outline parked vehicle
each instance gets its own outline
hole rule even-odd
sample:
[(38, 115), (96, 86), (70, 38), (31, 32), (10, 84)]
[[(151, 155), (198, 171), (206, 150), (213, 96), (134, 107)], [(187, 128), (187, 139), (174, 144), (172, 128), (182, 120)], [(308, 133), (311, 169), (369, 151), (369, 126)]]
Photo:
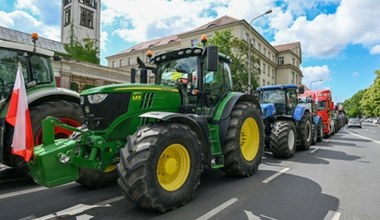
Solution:
[(348, 126), (349, 127), (357, 127), (362, 128), (362, 120), (359, 118), (349, 118), (348, 123), (347, 127)]
[[(54, 56), (53, 52), (48, 50), (36, 47), (35, 43), (38, 39), (38, 34), (32, 34), (33, 46), (0, 40), (0, 132), (0, 162), (8, 166), (16, 168), (20, 173), (27, 175), (29, 170), (27, 165), (22, 158), (11, 153), (11, 148), (14, 127), (5, 120), (7, 114), (11, 96), (16, 77), (17, 70), (20, 63), (25, 84), (35, 145), (42, 144), (42, 126), (41, 121), (48, 116), (54, 116), (66, 124), (76, 127), (83, 123), (83, 115), (79, 104), (80, 100), (78, 93), (67, 89), (57, 87), (54, 73), (51, 66), (51, 60)], [(52, 135), (58, 138), (66, 138), (72, 134), (71, 130), (57, 128)]]
[(267, 147), (272, 151), (274, 157), (283, 158), (289, 158), (293, 156), (297, 148), (305, 150), (309, 149), (312, 141), (312, 116), (310, 111), (304, 106), (298, 104), (298, 92), (303, 92), (303, 88), (299, 89), (298, 85), (282, 85), (266, 86), (257, 88), (259, 95), (259, 100), (262, 110), (262, 116), (264, 121), (266, 140), (265, 142)]
[[(206, 168), (220, 169), (230, 176), (249, 176), (257, 172), (263, 154), (264, 140), (260, 106), (254, 95), (232, 91), (230, 58), (218, 53), (218, 48), (214, 46), (207, 46), (203, 48), (196, 47), (179, 49), (153, 57), (151, 61), (151, 66), (147, 66), (138, 58), (140, 69), (133, 72), (131, 82), (135, 81), (135, 74), (140, 73), (140, 83), (111, 85), (88, 89), (81, 93), (81, 103), (86, 127), (80, 129), (63, 124), (54, 118), (50, 117), (43, 121), (43, 144), (35, 148), (33, 160), (29, 164), (33, 178), (38, 184), (51, 187), (75, 181), (87, 186), (100, 187), (113, 183), (116, 179), (126, 198), (141, 208), (165, 212), (187, 203), (194, 194), (199, 183), (202, 171)], [(77, 132), (72, 139), (54, 139), (54, 124)], [(155, 84), (147, 84), (147, 74), (150, 70), (155, 76)]]

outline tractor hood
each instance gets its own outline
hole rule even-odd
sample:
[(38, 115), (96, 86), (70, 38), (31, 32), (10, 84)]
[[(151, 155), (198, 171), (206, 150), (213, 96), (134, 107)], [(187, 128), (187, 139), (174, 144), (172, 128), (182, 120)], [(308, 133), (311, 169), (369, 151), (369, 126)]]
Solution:
[(262, 111), (262, 115), (263, 119), (267, 119), (265, 118), (270, 117), (276, 114), (276, 109), (273, 103), (268, 103), (266, 104), (260, 104)]
[(127, 83), (129, 84), (117, 84), (102, 86), (97, 87), (88, 89), (83, 91), (80, 96), (103, 93), (117, 93), (121, 92), (121, 93), (125, 92), (142, 91), (154, 91), (169, 92), (178, 93), (179, 91), (176, 87), (147, 84), (133, 84)]

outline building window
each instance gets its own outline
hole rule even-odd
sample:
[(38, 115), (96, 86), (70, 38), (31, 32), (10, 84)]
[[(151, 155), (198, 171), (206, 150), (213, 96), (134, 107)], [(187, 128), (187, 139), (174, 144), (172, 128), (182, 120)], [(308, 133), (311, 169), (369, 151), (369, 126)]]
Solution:
[(255, 48), (256, 42), (254, 38), (252, 38), (252, 40), (251, 44), (252, 42), (251, 46)]
[(69, 7), (65, 9), (64, 12), (64, 26), (66, 26), (70, 24), (71, 22), (71, 7)]
[(265, 57), (266, 55), (266, 48), (263, 48), (263, 53)]
[(90, 7), (95, 8), (97, 7), (96, 1), (94, 0), (79, 0), (79, 2), (85, 5)]
[(292, 58), (292, 63), (295, 67), (295, 58)]
[(283, 65), (284, 63), (284, 57), (278, 57), (278, 61), (277, 64), (279, 65)]
[(191, 39), (191, 47), (193, 47), (197, 46), (198, 40), (196, 39)]
[(132, 58), (128, 58), (128, 64), (129, 66), (132, 65)]
[(120, 62), (120, 67), (124, 66), (124, 59), (121, 59)]
[(261, 53), (261, 45), (262, 44), (258, 43), (258, 49)]
[(112, 61), (112, 68), (115, 68), (115, 61)]
[(264, 62), (263, 65), (262, 74), (265, 75), (266, 68), (266, 64)]
[(93, 28), (93, 22), (94, 12), (85, 8), (81, 7), (81, 18), (80, 23), (81, 25), (89, 28)]
[(265, 86), (265, 79), (263, 79), (262, 82), (262, 86)]
[(274, 79), (274, 74), (275, 76), (274, 70), (272, 67), (272, 79)]
[(270, 66), (268, 64), (267, 71), (267, 75), (270, 76)]
[(295, 74), (292, 70), (292, 76), (291, 83), (294, 84), (295, 84)]
[(71, 3), (73, 1), (71, 0), (64, 0), (63, 3), (64, 7), (65, 6)]

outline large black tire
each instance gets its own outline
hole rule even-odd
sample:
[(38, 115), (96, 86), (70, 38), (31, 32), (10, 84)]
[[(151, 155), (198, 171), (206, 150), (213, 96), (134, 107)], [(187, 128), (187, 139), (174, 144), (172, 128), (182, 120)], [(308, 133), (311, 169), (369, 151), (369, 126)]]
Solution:
[[(110, 165), (104, 170), (106, 171), (101, 171), (80, 167), (79, 170), (79, 178), (75, 181), (82, 185), (86, 187), (93, 188), (101, 188), (112, 185), (116, 184), (118, 177), (119, 177), (115, 165)], [(74, 132), (70, 137), (70, 139), (78, 141), (81, 139), (81, 134), (83, 133), (78, 132)], [(85, 127), (81, 127), (79, 128), (83, 131), (88, 129)]]
[(318, 136), (317, 131), (318, 133), (317, 128), (317, 124), (316, 126), (313, 122), (312, 124), (312, 134), (311, 141), (311, 145), (315, 145), (317, 142), (317, 134)]
[(310, 147), (312, 140), (312, 125), (311, 118), (309, 114), (305, 114), (299, 123), (298, 130), (298, 136), (299, 142), (298, 149), (303, 150), (308, 150)]
[(122, 190), (126, 198), (141, 208), (163, 212), (174, 209), (188, 202), (189, 199), (193, 197), (196, 189), (200, 182), (200, 177), (203, 170), (201, 144), (195, 132), (191, 130), (189, 126), (177, 123), (162, 123), (145, 126), (128, 138), (127, 146), (120, 150), (120, 162), (117, 166), (117, 170), (119, 175), (118, 183)]
[(320, 120), (317, 125), (317, 142), (321, 142), (323, 139), (324, 134), (323, 129), (323, 124), (321, 120)]
[[(67, 124), (74, 126), (80, 126), (83, 122), (83, 116), (82, 111), (78, 103), (61, 100), (56, 101), (52, 101), (46, 102), (36, 106), (30, 108), (31, 124), (32, 124), (33, 134), (35, 145), (42, 144), (42, 120), (49, 116), (57, 117), (63, 121)], [(12, 166), (18, 170), (21, 174), (28, 175), (29, 169), (24, 159), (18, 156), (12, 155)], [(67, 138), (72, 134), (68, 130), (62, 129), (58, 129), (56, 133), (56, 138)]]
[(239, 102), (234, 107), (230, 115), (231, 117), (228, 128), (226, 141), (222, 147), (222, 151), (224, 156), (225, 164), (222, 170), (229, 175), (236, 176), (249, 176), (257, 172), (259, 165), (261, 161), (264, 149), (264, 128), (260, 114), (257, 108), (252, 104), (248, 102)]
[(275, 121), (273, 125), (271, 137), (271, 150), (274, 157), (279, 158), (289, 158), (293, 157), (296, 150), (296, 129), (294, 123), (290, 121)]

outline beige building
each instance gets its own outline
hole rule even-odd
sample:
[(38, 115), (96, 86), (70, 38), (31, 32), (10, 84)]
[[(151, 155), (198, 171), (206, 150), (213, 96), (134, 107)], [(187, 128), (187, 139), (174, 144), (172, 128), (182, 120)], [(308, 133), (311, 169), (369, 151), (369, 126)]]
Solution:
[(137, 67), (136, 59), (138, 57), (147, 62), (146, 52), (149, 50), (153, 51), (153, 55), (156, 55), (180, 48), (196, 46), (200, 40), (200, 35), (205, 35), (211, 38), (216, 31), (221, 31), (226, 29), (230, 29), (233, 35), (248, 42), (251, 42), (251, 54), (259, 57), (259, 63), (251, 63), (251, 71), (258, 74), (258, 84), (262, 86), (278, 84), (297, 84), (301, 83), (303, 75), (299, 67), (302, 62), (301, 46), (299, 42), (292, 43), (281, 45), (273, 46), (266, 40), (253, 28), (249, 24), (246, 20), (238, 20), (228, 16), (224, 16), (195, 29), (184, 33), (165, 37), (140, 43), (117, 54), (107, 57), (108, 66), (128, 71), (133, 67)]

